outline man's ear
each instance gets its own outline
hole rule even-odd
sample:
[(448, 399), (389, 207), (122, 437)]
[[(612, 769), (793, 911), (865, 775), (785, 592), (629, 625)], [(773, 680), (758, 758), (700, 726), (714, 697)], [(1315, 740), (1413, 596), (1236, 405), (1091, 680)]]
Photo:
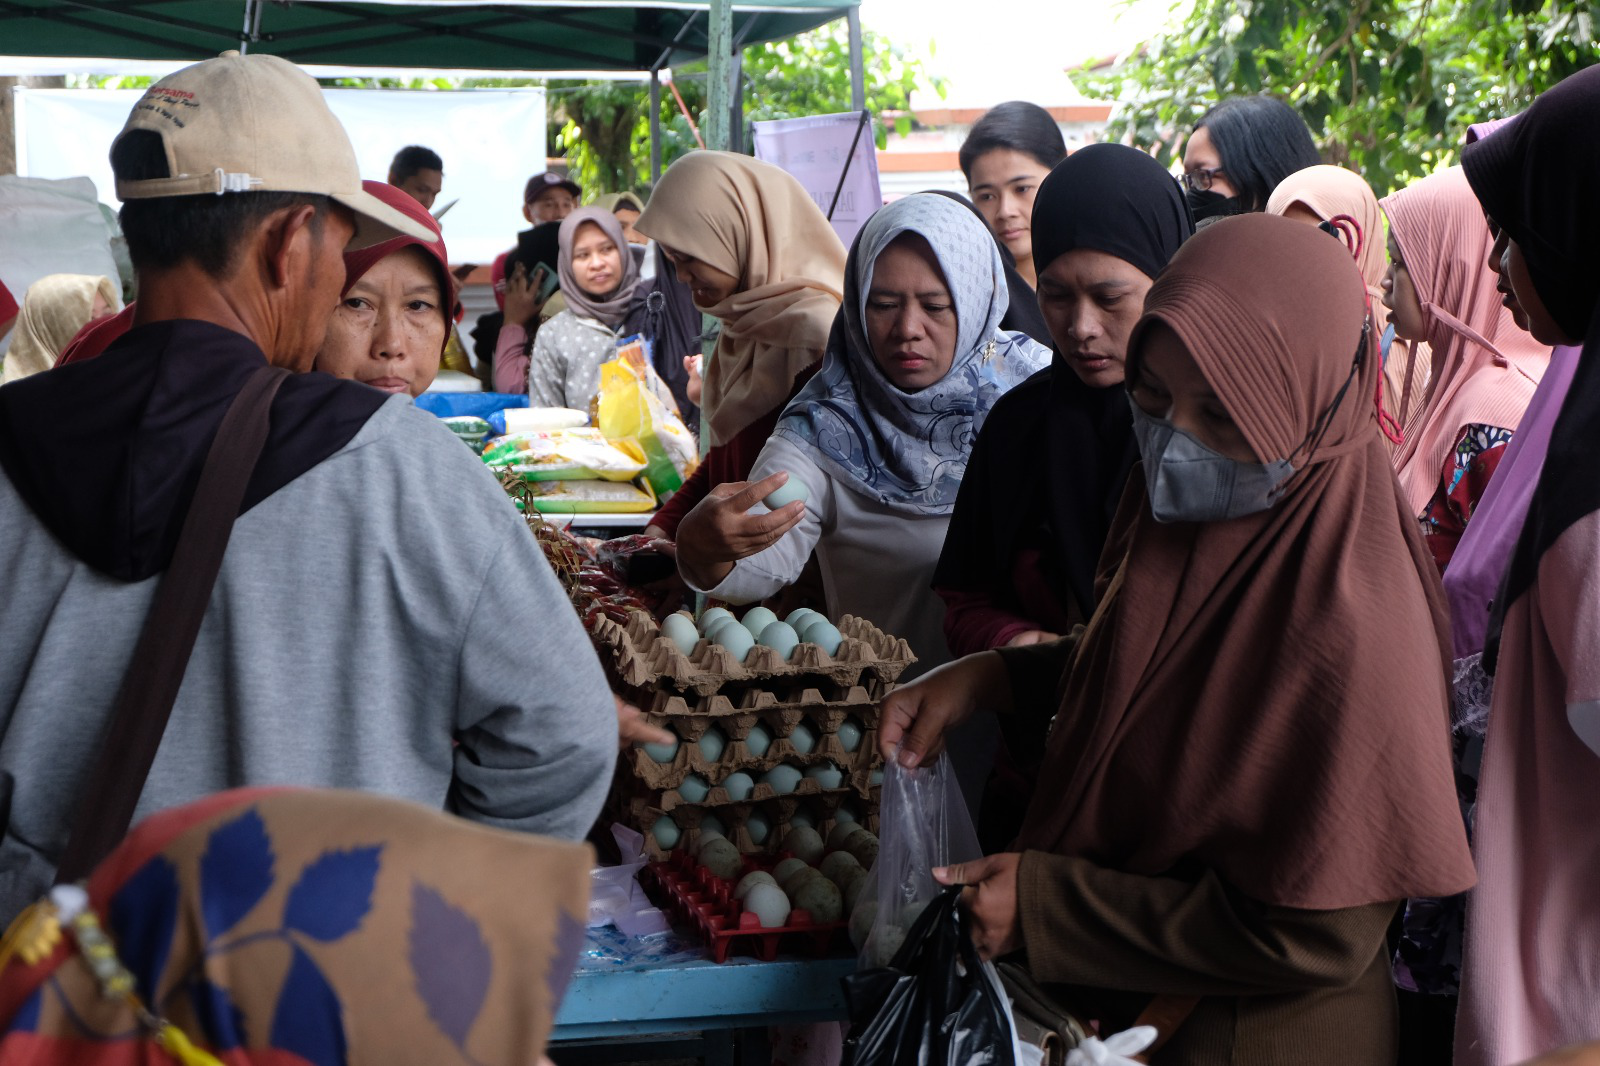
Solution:
[(268, 275), (274, 288), (282, 289), (303, 276), (304, 267), (297, 271), (291, 266), (296, 259), (308, 263), (315, 250), (311, 223), (316, 211), (315, 206), (304, 204), (275, 213), (262, 231), (260, 250), (266, 264)]
[(522, 212), (525, 219), (531, 225), (537, 224), (532, 211), (532, 205), (525, 203), (522, 208)]

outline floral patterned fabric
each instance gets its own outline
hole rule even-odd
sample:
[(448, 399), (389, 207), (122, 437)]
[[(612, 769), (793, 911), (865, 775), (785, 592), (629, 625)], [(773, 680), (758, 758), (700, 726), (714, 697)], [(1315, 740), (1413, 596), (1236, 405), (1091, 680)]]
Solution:
[[(1474, 424), (1465, 429), (1450, 454), (1436, 494), (1421, 518), (1425, 540), (1442, 573), (1448, 565), (1456, 546), (1514, 435), (1510, 429)], [(1393, 973), (1398, 987), (1412, 992), (1454, 996), (1459, 994), (1467, 897), (1463, 894), (1440, 899), (1422, 898), (1407, 901)], [(1470, 839), (1473, 827), (1480, 766), (1493, 681), (1483, 670), (1479, 653), (1455, 661), (1452, 694), (1452, 741), (1458, 797)]]
[[(148, 818), (101, 866), (87, 884), (91, 905), (136, 981), (139, 999), (229, 1066), (340, 1066), (352, 1062), (406, 1064), (528, 1064), (538, 1059), (582, 943), (592, 851), (582, 846), (484, 827), (402, 801), (356, 792), (257, 789), (226, 793)], [(70, 938), (32, 967), (14, 959), (0, 975), (0, 1060), (11, 1066), (171, 1066), (123, 1000), (105, 998)]]
[(1425, 541), (1441, 572), (1447, 567), (1466, 526), (1483, 495), (1513, 436), (1513, 430), (1501, 427), (1475, 424), (1465, 428), (1452, 449), (1443, 468), (1437, 490), (1420, 517)]

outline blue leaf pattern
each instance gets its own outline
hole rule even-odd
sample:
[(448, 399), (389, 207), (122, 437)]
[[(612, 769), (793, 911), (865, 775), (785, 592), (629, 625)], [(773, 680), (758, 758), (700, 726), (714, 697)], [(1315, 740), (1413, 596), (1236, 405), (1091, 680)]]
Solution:
[(324, 942), (336, 940), (354, 931), (370, 909), (373, 889), (379, 867), (380, 846), (338, 851), (327, 851), (306, 867), (289, 893), (284, 920), (285, 927)]
[(492, 974), (492, 957), (477, 922), (469, 915), (453, 906), (434, 890), (417, 882), (412, 888), (412, 921), (407, 954), (419, 995), (434, 1023), (465, 1053), (468, 1034), (484, 1003)]
[(201, 912), (208, 941), (214, 941), (231, 929), (259, 902), (273, 884), (274, 853), (262, 819), (253, 807), (239, 817), (217, 828), (211, 833), (200, 863)]
[(191, 1004), (209, 1043), (217, 1049), (227, 1050), (245, 1045), (245, 1022), (243, 1013), (233, 1002), (227, 990), (202, 977), (189, 986)]
[(276, 1007), (269, 1043), (271, 1047), (298, 1055), (314, 1066), (344, 1066), (346, 1059), (346, 1041), (342, 1017), (342, 1007), (337, 995), (316, 964), (304, 950), (296, 946), (288, 975)]
[(151, 859), (121, 887), (111, 899), (108, 917), (121, 956), (136, 979), (138, 994), (147, 1003), (157, 1003), (158, 984), (165, 969), (175, 933), (179, 903), (179, 887), (175, 864), (158, 854)]

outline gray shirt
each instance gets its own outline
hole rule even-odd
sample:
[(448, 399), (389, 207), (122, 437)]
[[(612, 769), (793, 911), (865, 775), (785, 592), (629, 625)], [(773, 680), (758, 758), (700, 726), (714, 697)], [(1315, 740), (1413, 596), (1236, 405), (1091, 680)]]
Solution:
[[(617, 744), (616, 712), (605, 678), (579, 620), (522, 520), (486, 468), (437, 420), (398, 396), (386, 402), (346, 447), (239, 517), (175, 707), (138, 807), (139, 816), (236, 786), (276, 784), (364, 789), (409, 799), (489, 824), (578, 840), (592, 826), (610, 782)], [(60, 852), (157, 582), (123, 583), (99, 573), (63, 549), (0, 473), (0, 539), (9, 555), (0, 573), (0, 825), (9, 798), (9, 823), (0, 851), (0, 925), (31, 898)]]

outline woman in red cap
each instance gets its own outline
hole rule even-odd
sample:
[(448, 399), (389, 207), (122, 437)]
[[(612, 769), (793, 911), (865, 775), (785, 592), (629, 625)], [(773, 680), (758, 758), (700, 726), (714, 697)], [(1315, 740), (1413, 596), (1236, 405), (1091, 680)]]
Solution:
[(411, 196), (382, 182), (364, 181), (364, 189), (431, 228), (436, 237), (429, 243), (404, 235), (344, 255), (347, 274), (341, 303), (333, 315), (315, 368), (341, 378), (353, 379), (389, 392), (417, 396), (428, 388), (438, 373), (458, 301), (443, 239), (436, 221)]

